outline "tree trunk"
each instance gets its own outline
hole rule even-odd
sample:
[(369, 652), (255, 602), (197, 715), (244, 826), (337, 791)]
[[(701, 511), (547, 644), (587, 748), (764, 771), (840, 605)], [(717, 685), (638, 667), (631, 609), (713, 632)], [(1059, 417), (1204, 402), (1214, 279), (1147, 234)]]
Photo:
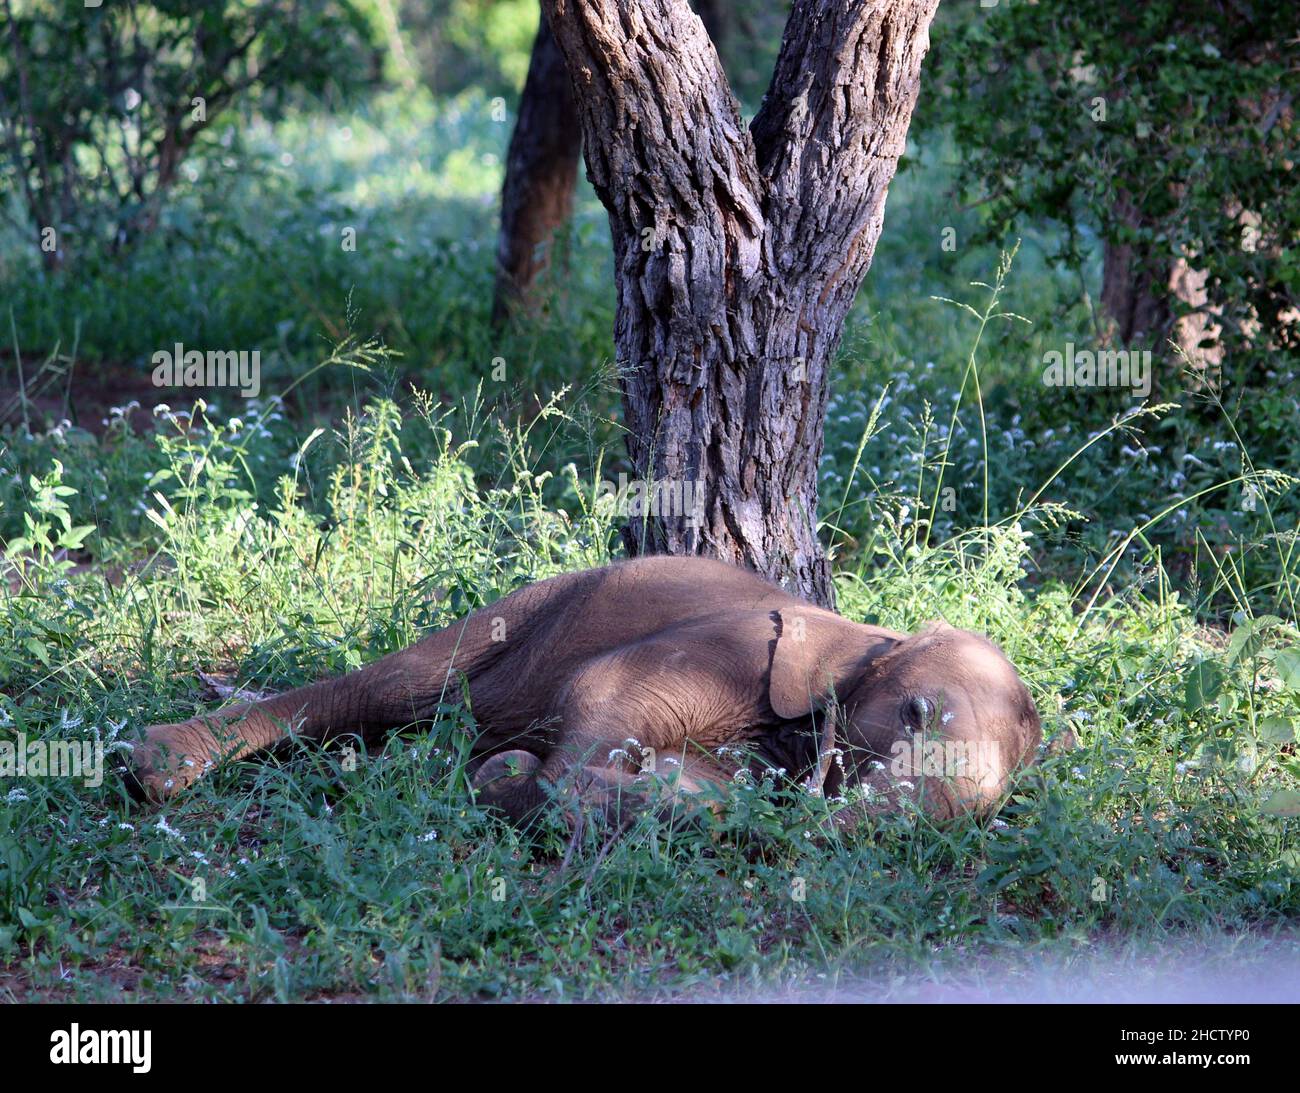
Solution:
[[(1195, 257), (1154, 254), (1149, 244), (1107, 242), (1104, 253), (1101, 305), (1109, 324), (1108, 339), (1115, 344), (1135, 349), (1148, 349), (1163, 357), (1170, 341), (1181, 350), (1192, 367), (1208, 377), (1222, 364), (1221, 330), (1209, 301), (1206, 271), (1195, 266)], [(1117, 215), (1142, 238), (1148, 238), (1157, 230), (1127, 195), (1122, 195), (1116, 209)], [(1161, 388), (1159, 370), (1153, 376), (1153, 397)], [(1174, 361), (1164, 370), (1166, 375), (1176, 375), (1179, 362)]]
[[(1170, 329), (1172, 314), (1168, 299), (1161, 287), (1169, 285), (1172, 263), (1171, 258), (1154, 256), (1142, 244), (1107, 242), (1104, 253), (1101, 307), (1111, 325), (1110, 338), (1118, 344), (1157, 350)], [(1122, 194), (1116, 205), (1116, 215), (1128, 227), (1144, 235), (1140, 210), (1130, 198)]]
[(493, 306), (493, 321), (500, 323), (513, 308), (532, 305), (536, 279), (549, 266), (552, 238), (571, 215), (581, 140), (571, 83), (565, 65), (542, 12), (507, 158), (498, 249), (498, 267)]
[[(712, 44), (685, 0), (542, 0), (576, 88), (590, 179), (610, 215), (618, 303), (615, 328), (630, 457), (646, 486), (665, 485), (659, 506), (624, 529), (629, 551), (711, 555), (748, 566), (821, 605), (834, 601), (829, 566), (815, 527), (828, 371), (848, 309), (869, 266), (882, 225), (886, 194), (904, 145), (937, 0), (794, 0), (768, 95), (747, 131)], [(693, 512), (661, 502), (664, 497), (695, 500)]]

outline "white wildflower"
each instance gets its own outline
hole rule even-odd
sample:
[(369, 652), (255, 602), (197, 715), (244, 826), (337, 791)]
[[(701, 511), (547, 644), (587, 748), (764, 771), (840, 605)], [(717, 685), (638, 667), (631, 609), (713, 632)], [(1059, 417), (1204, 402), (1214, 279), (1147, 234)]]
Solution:
[(182, 842), (185, 842), (185, 836), (179, 831), (168, 824), (165, 815), (160, 815), (154, 829), (164, 835)]

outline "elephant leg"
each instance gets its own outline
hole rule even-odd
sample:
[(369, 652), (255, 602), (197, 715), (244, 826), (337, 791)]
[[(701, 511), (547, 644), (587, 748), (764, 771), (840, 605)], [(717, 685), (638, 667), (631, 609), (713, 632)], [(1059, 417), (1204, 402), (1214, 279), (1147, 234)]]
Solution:
[(619, 648), (588, 661), (564, 685), (557, 700), (556, 715), (561, 727), (555, 742), (533, 775), (544, 798), (558, 800), (571, 826), (582, 813), (600, 815), (618, 825), (649, 809), (667, 821), (695, 810), (704, 797), (717, 798), (730, 779), (705, 748), (732, 735), (741, 725), (720, 725), (711, 720), (720, 712), (744, 711), (741, 676), (710, 657), (687, 655), (680, 640), (649, 641)]
[(556, 777), (556, 766), (544, 774), (570, 830), (576, 827), (582, 817), (592, 817), (610, 826), (620, 827), (632, 821), (645, 810), (651, 788), (641, 776), (618, 767), (592, 762), (571, 765)]
[(550, 803), (554, 802), (569, 827), (574, 828), (582, 814), (600, 814), (613, 823), (628, 815), (638, 793), (644, 790), (634, 775), (594, 763), (584, 764), (572, 749), (557, 748), (544, 760), (529, 751), (513, 750), (489, 756), (472, 776), (472, 788), (480, 804), (501, 812), (516, 826), (528, 827), (537, 821)]
[(655, 785), (653, 802), (659, 822), (675, 825), (696, 820), (706, 812), (719, 815), (733, 780), (715, 758), (692, 743), (673, 754), (657, 754), (652, 775)]
[(159, 801), (175, 795), (220, 762), (242, 758), (272, 748), (292, 736), (319, 741), (338, 735), (357, 734), (367, 743), (375, 742), (387, 732), (434, 716), (442, 699), (453, 701), (459, 697), (459, 676), (428, 642), (421, 642), (377, 661), (357, 671), (255, 702), (241, 704), (179, 723), (149, 726), (133, 748), (126, 783), (134, 797)]
[(716, 807), (729, 778), (711, 757), (702, 754), (648, 755), (637, 752), (631, 740), (578, 743), (561, 740), (544, 760), (530, 752), (514, 750), (491, 756), (476, 771), (471, 782), (479, 803), (502, 812), (516, 827), (532, 826), (552, 801), (568, 827), (572, 830), (586, 817), (595, 817), (612, 826), (623, 826), (649, 810), (663, 823), (676, 823), (697, 817), (704, 808)]

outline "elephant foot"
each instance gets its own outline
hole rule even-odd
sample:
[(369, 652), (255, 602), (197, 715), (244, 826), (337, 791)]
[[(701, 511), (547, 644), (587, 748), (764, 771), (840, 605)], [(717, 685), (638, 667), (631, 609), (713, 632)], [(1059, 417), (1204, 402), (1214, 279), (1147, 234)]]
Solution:
[(135, 743), (124, 776), (124, 785), (135, 801), (157, 804), (174, 797), (204, 774), (213, 764), (213, 756), (218, 753), (218, 742), (206, 727), (191, 722), (150, 726), (144, 730), (142, 739)]
[(513, 750), (491, 756), (479, 767), (472, 780), (472, 787), (479, 803), (502, 812), (516, 825), (525, 825), (535, 819), (548, 798), (538, 783), (536, 775), (543, 761), (529, 751)]

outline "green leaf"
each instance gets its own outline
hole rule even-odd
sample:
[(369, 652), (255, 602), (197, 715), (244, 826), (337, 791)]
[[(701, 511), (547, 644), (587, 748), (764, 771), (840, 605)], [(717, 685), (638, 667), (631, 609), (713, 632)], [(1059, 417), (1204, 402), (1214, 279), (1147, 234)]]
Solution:
[(1274, 651), (1269, 658), (1283, 686), (1290, 691), (1300, 692), (1300, 647)]
[(1300, 791), (1292, 790), (1280, 790), (1273, 793), (1261, 806), (1261, 811), (1266, 814), (1284, 817), (1295, 817), (1300, 816)]
[(1223, 738), (1214, 738), (1203, 741), (1196, 749), (1192, 758), (1202, 765), (1206, 762), (1221, 763), (1230, 763), (1237, 757), (1237, 746), (1234, 740)]
[(82, 547), (86, 536), (96, 529), (93, 525), (82, 525), (65, 531), (59, 538), (57, 546), (69, 550), (77, 550)]
[(1227, 653), (1228, 664), (1234, 664), (1243, 657), (1252, 657), (1258, 654), (1262, 646), (1264, 631), (1283, 622), (1276, 615), (1261, 615), (1238, 627), (1232, 635)]
[(1185, 681), (1184, 708), (1189, 712), (1201, 709), (1211, 704), (1223, 688), (1225, 677), (1223, 670), (1216, 661), (1206, 660), (1194, 664), (1188, 673)]
[(1262, 741), (1272, 744), (1282, 745), (1294, 742), (1296, 738), (1295, 723), (1289, 718), (1278, 716), (1272, 716), (1263, 719), (1259, 725), (1259, 736)]

